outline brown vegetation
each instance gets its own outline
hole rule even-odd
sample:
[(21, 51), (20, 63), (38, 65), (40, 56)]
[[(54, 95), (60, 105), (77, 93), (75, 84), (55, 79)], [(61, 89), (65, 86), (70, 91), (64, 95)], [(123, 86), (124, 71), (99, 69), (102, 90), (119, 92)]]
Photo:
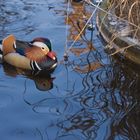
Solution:
[(132, 36), (140, 41), (140, 1), (138, 0), (109, 0), (109, 3), (110, 7), (115, 7), (115, 13), (117, 16), (126, 20), (128, 20), (129, 24), (130, 24), (130, 28), (133, 30), (131, 34), (132, 34)]

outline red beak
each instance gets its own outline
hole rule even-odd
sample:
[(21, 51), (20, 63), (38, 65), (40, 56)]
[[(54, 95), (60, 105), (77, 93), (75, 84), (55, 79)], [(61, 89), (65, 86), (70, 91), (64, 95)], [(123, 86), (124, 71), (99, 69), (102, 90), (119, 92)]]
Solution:
[(49, 53), (48, 51), (47, 56), (54, 60), (56, 59), (56, 53), (52, 51), (50, 52)]

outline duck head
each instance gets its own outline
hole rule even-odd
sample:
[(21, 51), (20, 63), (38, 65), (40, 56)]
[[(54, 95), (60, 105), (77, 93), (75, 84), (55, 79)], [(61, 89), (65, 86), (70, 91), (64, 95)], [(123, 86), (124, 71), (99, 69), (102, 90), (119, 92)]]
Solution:
[[(39, 38), (35, 38), (32, 42), (31, 40), (30, 45), (33, 47), (29, 48), (30, 49), (27, 51), (31, 50), (33, 55), (35, 54), (32, 52), (37, 52), (36, 57), (36, 59), (41, 59), (47, 56), (48, 57), (52, 59), (52, 60), (56, 60), (56, 53), (52, 51), (51, 44), (50, 40), (46, 38), (41, 37)], [(39, 51), (36, 51), (37, 50)], [(27, 54), (28, 56), (28, 53)]]
[(39, 62), (38, 65), (39, 63), (40, 67), (44, 67), (49, 70), (50, 69), (54, 69), (57, 65), (57, 60), (56, 53), (52, 51), (51, 43), (49, 39), (41, 37), (37, 38), (33, 39), (34, 40), (30, 42), (31, 47), (27, 48), (26, 51), (26, 56), (30, 59), (34, 61)]

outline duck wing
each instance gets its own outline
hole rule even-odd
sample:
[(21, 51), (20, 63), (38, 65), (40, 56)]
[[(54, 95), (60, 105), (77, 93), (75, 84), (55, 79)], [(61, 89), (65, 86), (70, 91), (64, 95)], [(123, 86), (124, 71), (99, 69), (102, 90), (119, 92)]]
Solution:
[(30, 48), (31, 46), (29, 42), (22, 41), (18, 40), (16, 40), (15, 44), (14, 42), (14, 47), (17, 53), (19, 53), (21, 55), (25, 56), (26, 54), (26, 49)]
[(30, 43), (24, 41), (16, 40), (15, 36), (11, 34), (11, 35), (8, 36), (2, 40), (2, 50), (4, 55), (8, 54), (9, 53), (14, 53), (12, 52), (19, 53), (21, 55), (25, 56), (25, 50), (30, 47), (31, 47)]

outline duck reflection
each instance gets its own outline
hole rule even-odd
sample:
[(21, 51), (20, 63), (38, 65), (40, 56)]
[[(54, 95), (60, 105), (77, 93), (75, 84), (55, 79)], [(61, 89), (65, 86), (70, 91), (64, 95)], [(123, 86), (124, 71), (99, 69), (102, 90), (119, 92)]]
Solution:
[(51, 72), (53, 71), (36, 71), (38, 72), (33, 71), (21, 70), (23, 69), (16, 68), (6, 63), (4, 63), (3, 66), (4, 71), (6, 75), (13, 77), (15, 77), (19, 75), (21, 75), (25, 76), (25, 77), (30, 79), (34, 81), (36, 88), (41, 91), (47, 91), (53, 88), (53, 82), (54, 78), (52, 77), (51, 76)]

